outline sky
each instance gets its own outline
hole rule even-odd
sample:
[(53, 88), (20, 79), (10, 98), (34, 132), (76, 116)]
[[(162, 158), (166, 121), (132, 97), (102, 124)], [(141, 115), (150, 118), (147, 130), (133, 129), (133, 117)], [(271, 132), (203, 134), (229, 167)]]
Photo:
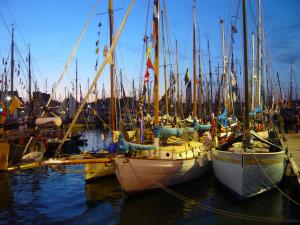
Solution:
[[(26, 90), (28, 83), (25, 64), (29, 43), (33, 59), (33, 77), (41, 91), (46, 91), (46, 78), (48, 93), (63, 71), (64, 66), (67, 62), (92, 9), (97, 0), (0, 0), (0, 55), (1, 59), (0, 76), (3, 72), (2, 58), (10, 60), (11, 24), (15, 26), (15, 41), (17, 48), (15, 55), (16, 63), (20, 65), (20, 75), (14, 81), (22, 97), (26, 95)], [(287, 90), (290, 80), (291, 62), (293, 69), (293, 85), (300, 83), (300, 0), (262, 0), (264, 35), (263, 48), (267, 50), (268, 60), (271, 64), (272, 77), (276, 72), (279, 72), (282, 87)], [(235, 37), (234, 52), (238, 67), (242, 66), (242, 20), (240, 0), (196, 0), (196, 12), (197, 30), (200, 34), (200, 46), (201, 67), (205, 77), (208, 73), (208, 61), (207, 40), (210, 40), (211, 59), (214, 75), (218, 64), (222, 66), (222, 55), (220, 19), (224, 19), (227, 50), (229, 52), (230, 41), (231, 23), (236, 21), (237, 33)], [(148, 20), (147, 18), (148, 0), (136, 0), (116, 47), (116, 72), (118, 76), (121, 70), (124, 77), (124, 84), (129, 94), (133, 79), (138, 86), (145, 72), (145, 52), (143, 40), (146, 31), (149, 37), (152, 29), (153, 1), (150, 1)], [(105, 45), (109, 45), (109, 27), (107, 10), (108, 6), (108, 0), (100, 0), (96, 10), (96, 15), (93, 15), (85, 34), (64, 79), (58, 88), (56, 98), (60, 99), (64, 97), (65, 89), (72, 92), (75, 84), (75, 60), (78, 59), (78, 67), (79, 83), (84, 94), (96, 74), (95, 65), (98, 57), (98, 69), (103, 60), (102, 52)], [(167, 64), (175, 64), (175, 39), (178, 39), (179, 67), (179, 73), (183, 75), (188, 67), (192, 75), (192, 39), (193, 17), (192, 10), (193, 0), (165, 0), (166, 7), (165, 27), (168, 27), (168, 35), (171, 47), (167, 56)], [(257, 0), (247, 0), (247, 6), (249, 59), (251, 59), (251, 45), (250, 36), (253, 31), (256, 36), (257, 8)], [(117, 31), (128, 6), (131, 0), (117, 0), (113, 2), (114, 14), (114, 31)], [(110, 89), (109, 66), (106, 67), (98, 81), (98, 88), (100, 93), (104, 85), (106, 93), (109, 96)], [(160, 72), (160, 93), (163, 94), (163, 71), (161, 67)], [(96, 42), (99, 38), (100, 55), (96, 55)], [(175, 65), (168, 66), (167, 70), (175, 70)], [(161, 50), (160, 54), (161, 64), (163, 59)], [(238, 81), (242, 82), (243, 78), (238, 76)], [(197, 47), (199, 44), (199, 40), (197, 31)], [(278, 80), (273, 80), (276, 88)], [(163, 5), (163, 0), (161, 0), (161, 10)], [(101, 21), (101, 27), (97, 26)], [(100, 31), (100, 36), (96, 33)]]

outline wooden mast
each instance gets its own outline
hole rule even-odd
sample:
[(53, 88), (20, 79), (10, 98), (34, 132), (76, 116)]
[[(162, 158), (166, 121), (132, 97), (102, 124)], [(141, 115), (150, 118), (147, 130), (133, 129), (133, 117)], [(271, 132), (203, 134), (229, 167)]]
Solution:
[(253, 111), (255, 108), (255, 103), (254, 99), (255, 100), (254, 96), (255, 91), (254, 86), (255, 88), (255, 76), (254, 61), (254, 34), (252, 31), (252, 46), (251, 44), (252, 48), (252, 75), (251, 96), (251, 110)]
[(13, 99), (14, 95), (14, 28), (12, 24), (12, 35), (11, 50), (11, 99)]
[(199, 91), (198, 95), (199, 105), (199, 119), (203, 119), (203, 107), (202, 103), (203, 105), (202, 99), (203, 101), (203, 94), (202, 90), (203, 86), (202, 87), (203, 83), (202, 85), (201, 63), (200, 48), (200, 32), (198, 27), (198, 34), (199, 38), (198, 39), (199, 43), (198, 52), (199, 50), (198, 55), (198, 67), (199, 85), (198, 89)]
[(31, 88), (32, 79), (31, 74), (31, 60), (30, 45), (29, 46), (28, 62), (28, 73), (29, 85), (28, 89), (29, 101), (29, 114), (33, 113), (32, 112), (32, 103)]
[(165, 113), (168, 114), (169, 114), (168, 105), (168, 93), (167, 82), (166, 65), (166, 57), (165, 46), (164, 29), (164, 19), (163, 10), (161, 10), (162, 24), (162, 33), (163, 49), (164, 65), (164, 79), (165, 95)]
[(78, 101), (78, 61), (76, 58), (76, 77), (75, 82), (76, 84), (75, 88), (75, 92), (76, 98), (75, 96), (76, 104), (75, 102), (76, 108), (77, 111)]
[(154, 29), (155, 49), (155, 63), (154, 67), (155, 67), (154, 87), (154, 126), (158, 126), (159, 124), (159, 79), (159, 15), (158, 17), (159, 9), (159, 0), (154, 0), (154, 14), (153, 18), (154, 22)]
[(262, 73), (261, 68), (261, 61), (262, 49), (261, 44), (262, 40), (261, 21), (261, 0), (258, 0), (258, 18), (257, 37), (257, 75), (256, 94), (256, 107), (260, 107), (261, 105), (261, 77)]
[(194, 119), (197, 116), (196, 111), (197, 102), (196, 99), (196, 80), (196, 0), (194, 0), (193, 3), (193, 114), (192, 114)]
[[(112, 133), (115, 129), (115, 102), (114, 91), (115, 93), (114, 86), (114, 50), (113, 50), (111, 55), (112, 59), (113, 62), (110, 65), (110, 71), (111, 85), (111, 89), (110, 108), (111, 125), (111, 129)], [(113, 34), (113, 26), (114, 22), (113, 19), (112, 0), (108, 0), (109, 2), (109, 14), (110, 32), (110, 46), (112, 45), (114, 37)]]
[(223, 71), (222, 76), (223, 88), (222, 86), (223, 92), (223, 101), (224, 107), (226, 107), (227, 101), (227, 85), (226, 68), (226, 53), (225, 40), (224, 25), (224, 21), (222, 18), (220, 21), (221, 26), (222, 42), (222, 48), (223, 66)]
[(279, 77), (279, 73), (277, 71), (277, 77), (279, 88), (280, 93), (280, 97), (281, 99), (279, 100), (283, 100), (283, 96), (282, 92), (281, 85)]
[(179, 74), (178, 63), (178, 43), (176, 38), (176, 66), (177, 82), (177, 95), (178, 109), (178, 113), (180, 116), (182, 112), (181, 103), (181, 97), (180, 82)]
[(210, 49), (209, 38), (208, 40), (208, 49), (209, 65), (209, 69), (210, 85), (210, 111), (213, 112), (213, 103), (212, 88), (212, 73), (211, 62), (210, 53)]
[(245, 150), (248, 146), (249, 148), (249, 137), (250, 139), (249, 132), (249, 108), (248, 89), (248, 51), (247, 46), (248, 48), (247, 35), (247, 27), (246, 8), (246, 0), (244, 0), (242, 1), (243, 11), (243, 46), (244, 52), (243, 50), (244, 56), (244, 78), (245, 84), (244, 89), (245, 93), (244, 120), (244, 148)]

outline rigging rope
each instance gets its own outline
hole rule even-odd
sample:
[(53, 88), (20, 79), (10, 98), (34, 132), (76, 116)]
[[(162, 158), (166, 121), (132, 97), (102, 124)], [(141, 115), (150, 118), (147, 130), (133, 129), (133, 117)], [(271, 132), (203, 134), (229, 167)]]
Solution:
[(58, 148), (60, 150), (63, 144), (66, 140), (72, 128), (76, 122), (79, 116), (79, 115), (87, 101), (91, 92), (93, 91), (96, 83), (97, 83), (98, 79), (102, 73), (103, 70), (106, 65), (110, 60), (112, 56), (112, 52), (114, 49), (122, 31), (132, 7), (135, 1), (136, 0), (132, 0), (128, 8), (124, 17), (117, 33), (113, 40), (113, 41), (107, 54), (101, 66), (97, 72), (95, 76), (94, 80), (87, 93), (83, 101), (77, 111), (70, 125), (63, 138), (61, 143)]

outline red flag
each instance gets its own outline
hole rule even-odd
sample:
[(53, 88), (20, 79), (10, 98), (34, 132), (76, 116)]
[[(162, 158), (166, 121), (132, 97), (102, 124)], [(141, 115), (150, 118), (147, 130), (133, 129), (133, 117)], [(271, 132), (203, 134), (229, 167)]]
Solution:
[(144, 76), (144, 83), (147, 83), (149, 81), (149, 77), (150, 75), (148, 69), (147, 67), (147, 69)]
[(150, 67), (150, 69), (154, 70), (154, 68), (150, 58), (148, 58), (147, 61), (147, 71)]

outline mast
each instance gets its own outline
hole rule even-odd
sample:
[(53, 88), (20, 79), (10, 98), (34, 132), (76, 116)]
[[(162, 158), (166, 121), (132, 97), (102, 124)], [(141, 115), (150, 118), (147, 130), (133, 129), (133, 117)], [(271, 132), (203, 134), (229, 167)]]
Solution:
[(283, 100), (283, 96), (282, 92), (281, 85), (279, 78), (279, 74), (277, 71), (277, 78), (279, 87), (280, 95), (281, 100)]
[(165, 95), (165, 105), (166, 109), (165, 112), (167, 114), (169, 114), (168, 111), (168, 94), (167, 83), (166, 66), (166, 57), (165, 46), (164, 29), (164, 21), (163, 10), (161, 10), (162, 24), (162, 33), (163, 49), (164, 65), (164, 79)]
[(257, 78), (255, 78), (254, 59), (254, 34), (252, 31), (252, 46), (251, 44), (252, 48), (252, 78), (251, 93), (251, 110), (252, 112), (255, 108), (255, 106), (254, 103), (255, 105), (254, 99), (255, 101), (254, 95), (255, 91), (254, 86), (255, 88), (255, 79)]
[(199, 48), (198, 52), (199, 50), (198, 57), (198, 70), (199, 76), (198, 74), (199, 78), (199, 90), (198, 88), (199, 92), (198, 96), (199, 98), (199, 118), (202, 119), (203, 119), (203, 112), (202, 101), (203, 97), (202, 86), (202, 79), (201, 68), (201, 64), (200, 47), (200, 32), (198, 27), (198, 33), (199, 37), (198, 39), (199, 43), (199, 47), (197, 48)]
[(257, 37), (257, 75), (256, 94), (256, 106), (259, 107), (261, 106), (261, 77), (262, 73), (261, 68), (261, 64), (262, 46), (262, 33), (261, 28), (262, 24), (261, 19), (261, 0), (258, 0), (258, 18)]
[(213, 103), (212, 90), (212, 73), (211, 62), (210, 53), (210, 49), (209, 38), (208, 41), (208, 49), (209, 65), (209, 69), (210, 85), (210, 109), (212, 113), (213, 109), (213, 105), (212, 107)]
[(249, 145), (249, 112), (248, 85), (248, 51), (247, 46), (248, 48), (247, 37), (247, 27), (246, 8), (246, 0), (244, 0), (242, 1), (243, 11), (243, 44), (244, 52), (243, 50), (244, 56), (244, 72), (245, 88), (244, 86), (245, 94), (245, 101), (244, 122), (244, 149), (248, 147)]
[(178, 110), (180, 116), (182, 111), (181, 104), (181, 97), (180, 82), (179, 74), (178, 65), (178, 43), (176, 38), (176, 66), (177, 82), (177, 94)]
[(30, 48), (30, 44), (29, 46), (28, 62), (28, 69), (29, 85), (28, 91), (29, 99), (29, 114), (33, 113), (32, 112), (32, 104), (31, 89), (32, 78), (31, 75), (31, 57)]
[[(110, 65), (110, 70), (111, 86), (111, 90), (110, 105), (111, 127), (111, 131), (114, 131), (115, 129), (115, 100), (114, 93), (115, 95), (114, 84), (114, 49), (112, 52), (112, 59), (113, 63), (111, 64)], [(108, 0), (109, 2), (109, 15), (110, 33), (110, 46), (112, 45), (114, 37), (113, 34), (113, 25), (114, 23), (112, 5), (112, 0)]]
[(193, 3), (193, 88), (193, 114), (192, 114), (194, 118), (197, 116), (196, 113), (196, 107), (197, 103), (196, 98), (196, 0), (194, 0)]
[(159, 124), (159, 118), (158, 120), (159, 114), (159, 19), (158, 15), (159, 11), (159, 0), (154, 0), (154, 14), (153, 18), (154, 22), (154, 29), (155, 49), (155, 63), (154, 67), (155, 67), (154, 87), (154, 126), (158, 126)]
[(14, 82), (13, 84), (14, 80), (14, 28), (12, 24), (12, 35), (11, 50), (11, 98), (15, 97), (14, 96)]
[(78, 62), (76, 58), (76, 76), (75, 83), (76, 83), (75, 86), (76, 84), (75, 89), (75, 95), (76, 95), (75, 99), (76, 103), (75, 102), (76, 108), (77, 111), (78, 99)]
[(224, 21), (222, 18), (220, 21), (221, 26), (222, 42), (222, 49), (223, 65), (222, 81), (223, 83), (223, 101), (224, 107), (226, 107), (227, 97), (226, 89), (227, 87), (226, 70), (226, 51), (225, 42), (224, 25)]
[(291, 72), (290, 85), (290, 91), (289, 96), (291, 102), (292, 100), (293, 89), (292, 80), (292, 71), (293, 73), (292, 67), (292, 63), (291, 66)]

